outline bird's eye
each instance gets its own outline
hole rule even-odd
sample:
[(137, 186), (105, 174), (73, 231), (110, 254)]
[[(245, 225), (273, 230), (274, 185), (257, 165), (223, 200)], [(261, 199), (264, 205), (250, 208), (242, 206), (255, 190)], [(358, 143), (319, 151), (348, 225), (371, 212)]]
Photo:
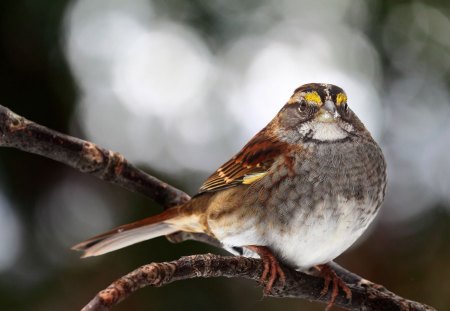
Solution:
[(299, 108), (298, 108), (300, 112), (302, 112), (306, 111), (307, 107), (307, 103), (305, 101), (301, 101), (299, 105)]

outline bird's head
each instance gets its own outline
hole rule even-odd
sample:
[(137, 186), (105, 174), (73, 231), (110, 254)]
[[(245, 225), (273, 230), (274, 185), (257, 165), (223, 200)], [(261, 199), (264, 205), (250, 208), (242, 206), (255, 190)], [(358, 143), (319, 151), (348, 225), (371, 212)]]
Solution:
[(303, 85), (295, 90), (292, 96), (273, 121), (278, 132), (278, 136), (284, 137), (285, 139), (298, 141), (298, 138), (305, 140), (313, 140), (321, 142), (330, 141), (337, 141), (345, 139), (349, 136), (367, 132), (363, 124), (349, 107), (346, 94), (340, 87), (330, 84), (311, 83)]

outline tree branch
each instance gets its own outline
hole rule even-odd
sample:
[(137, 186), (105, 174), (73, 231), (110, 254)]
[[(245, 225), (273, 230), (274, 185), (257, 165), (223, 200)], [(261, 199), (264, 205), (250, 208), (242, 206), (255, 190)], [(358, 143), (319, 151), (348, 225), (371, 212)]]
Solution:
[[(0, 106), (0, 146), (11, 147), (50, 158), (70, 166), (84, 173), (90, 174), (131, 191), (143, 194), (166, 208), (189, 201), (190, 197), (185, 193), (161, 181), (130, 164), (121, 154), (107, 150), (87, 141), (59, 133), (21, 117), (5, 107)], [(143, 266), (114, 282), (106, 289), (100, 292), (83, 310), (107, 310), (140, 288), (147, 286), (161, 286), (175, 281), (200, 277), (207, 278), (223, 276), (228, 277), (240, 277), (258, 281), (262, 271), (262, 265), (259, 259), (240, 257), (225, 257), (208, 254), (185, 257), (175, 261), (166, 263), (154, 263)], [(351, 302), (347, 301), (343, 292), (338, 296), (335, 304), (350, 310), (435, 310), (428, 306), (399, 297), (381, 286), (368, 281), (332, 262), (330, 265), (343, 280), (348, 283), (353, 295)], [(283, 288), (277, 282), (269, 296), (278, 297), (293, 297), (324, 302), (328, 301), (329, 297), (320, 295), (323, 285), (323, 279), (297, 271), (283, 265), (286, 276), (286, 282)], [(179, 232), (167, 237), (171, 242), (179, 242), (187, 240), (195, 240), (221, 247), (220, 242), (206, 235)]]
[[(260, 260), (246, 257), (227, 257), (207, 254), (183, 257), (175, 261), (164, 263), (154, 263), (143, 266), (116, 281), (100, 292), (84, 307), (81, 311), (104, 311), (109, 310), (137, 290), (146, 286), (159, 287), (175, 281), (196, 278), (226, 277), (231, 278), (239, 277), (258, 281), (262, 272), (262, 264)], [(342, 293), (336, 300), (334, 304), (349, 310), (388, 310), (393, 311), (407, 310), (428, 311), (433, 309), (422, 304), (404, 299), (388, 291), (383, 287), (359, 278), (357, 282), (353, 282), (348, 284), (352, 292), (352, 298), (349, 302)], [(299, 272), (287, 267), (283, 266), (286, 276), (285, 286), (281, 287), (280, 283), (276, 282), (272, 291), (268, 296), (277, 297), (292, 297), (327, 303), (329, 299), (329, 294), (321, 297), (320, 293), (323, 287), (323, 278), (317, 277)]]
[(108, 182), (118, 185), (128, 190), (142, 194), (152, 199), (165, 208), (177, 205), (187, 201), (191, 198), (183, 192), (142, 171), (131, 164), (120, 154), (100, 147), (93, 143), (60, 133), (30, 121), (14, 113), (5, 107), (0, 106), (0, 146), (16, 148), (28, 152), (40, 155), (60, 162), (70, 166), (84, 173), (90, 174)]

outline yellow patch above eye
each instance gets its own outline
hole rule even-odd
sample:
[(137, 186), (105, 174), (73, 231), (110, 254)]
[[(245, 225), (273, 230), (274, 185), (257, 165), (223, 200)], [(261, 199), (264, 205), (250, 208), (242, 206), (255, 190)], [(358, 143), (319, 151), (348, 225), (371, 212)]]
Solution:
[(309, 102), (312, 102), (320, 106), (322, 105), (322, 101), (319, 95), (316, 91), (312, 91), (314, 92), (309, 92), (304, 95), (304, 99)]
[(337, 106), (341, 105), (343, 103), (347, 102), (347, 96), (343, 93), (339, 93), (336, 98), (336, 102)]

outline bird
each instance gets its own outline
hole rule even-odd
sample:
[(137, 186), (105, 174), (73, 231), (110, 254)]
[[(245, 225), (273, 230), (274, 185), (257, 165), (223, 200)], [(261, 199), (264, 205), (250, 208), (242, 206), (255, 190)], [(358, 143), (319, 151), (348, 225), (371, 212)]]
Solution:
[(83, 257), (98, 256), (146, 240), (180, 231), (202, 233), (217, 239), (228, 249), (242, 248), (261, 257), (264, 265), (261, 281), (266, 282), (265, 293), (269, 293), (278, 278), (284, 285), (285, 275), (280, 262), (301, 271), (316, 269), (324, 279), (323, 295), (327, 293), (331, 281), (333, 288), (328, 307), (332, 306), (340, 287), (351, 299), (351, 292), (348, 287), (327, 264), (348, 249), (366, 230), (377, 214), (384, 199), (386, 186), (386, 163), (381, 149), (357, 116), (349, 106), (347, 96), (343, 89), (332, 84), (320, 83), (308, 83), (297, 88), (287, 102), (270, 122), (259, 132), (234, 156), (217, 169), (202, 185), (197, 194), (185, 203), (168, 209), (151, 217), (121, 226), (77, 244), (72, 248), (84, 252)]

